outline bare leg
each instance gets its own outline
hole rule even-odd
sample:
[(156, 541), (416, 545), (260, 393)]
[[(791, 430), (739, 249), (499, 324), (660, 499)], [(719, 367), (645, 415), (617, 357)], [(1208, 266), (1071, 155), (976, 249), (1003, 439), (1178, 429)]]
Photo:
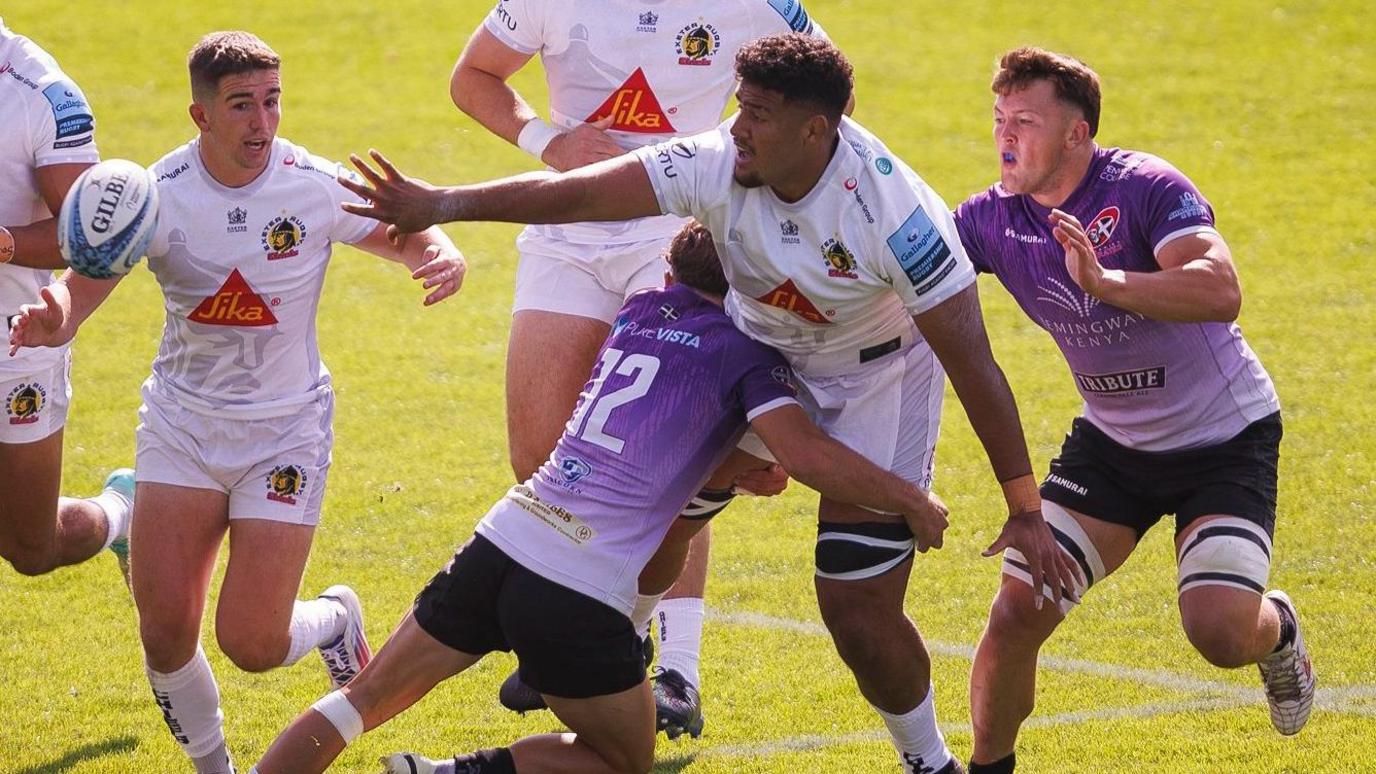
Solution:
[(241, 517), (230, 522), (230, 554), (216, 612), (216, 635), (221, 649), (241, 670), (260, 672), (282, 665), (290, 645), (290, 621), (314, 534), (314, 527)]
[(0, 444), (0, 521), (0, 553), (20, 574), (41, 575), (59, 567), (80, 563), (100, 552), (104, 545), (108, 527), (104, 511), (92, 501), (59, 497), (63, 451), (63, 431), (59, 430), (42, 440), (24, 444)]
[(573, 734), (547, 734), (524, 738), (510, 747), (520, 774), (599, 774), (606, 772), (637, 774), (649, 771), (653, 764), (654, 744), (654, 706), (648, 683), (643, 681), (639, 685), (616, 694), (585, 699), (570, 699), (545, 695), (546, 701), (557, 717), (568, 726)]
[[(1178, 601), (1184, 630), (1191, 643), (1211, 664), (1223, 668), (1235, 668), (1259, 662), (1272, 652), (1280, 638), (1280, 616), (1274, 605), (1265, 603), (1259, 594), (1228, 586), (1208, 585), (1188, 589), (1181, 594)], [(1177, 550), (1202, 527), (1224, 516), (1204, 516), (1194, 521), (1176, 539)]]

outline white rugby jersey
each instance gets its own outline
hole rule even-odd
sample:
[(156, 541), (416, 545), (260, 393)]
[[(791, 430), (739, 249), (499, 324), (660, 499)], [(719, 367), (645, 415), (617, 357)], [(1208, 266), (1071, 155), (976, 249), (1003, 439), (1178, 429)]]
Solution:
[(862, 349), (871, 357), (906, 346), (919, 336), (910, 316), (929, 310), (974, 282), (976, 276), (957, 234), (951, 214), (939, 196), (881, 142), (852, 119), (843, 119), (836, 151), (815, 187), (797, 203), (782, 202), (768, 186), (745, 188), (732, 180), (736, 150), (729, 132), (734, 116), (715, 130), (637, 150), (663, 211), (695, 218), (710, 229), (731, 288), (725, 308), (744, 333), (781, 351), (801, 375), (826, 376), (847, 372), (860, 363)]
[(340, 203), (362, 201), (334, 180), (341, 167), (281, 138), (276, 138), (267, 169), (248, 186), (227, 188), (213, 179), (202, 163), (197, 139), (169, 153), (152, 167), (159, 185), (160, 211), (158, 226), (148, 253), (149, 264), (163, 291), (166, 316), (163, 337), (150, 380), (153, 391), (199, 413), (243, 419), (288, 415), (329, 389), (329, 373), (319, 357), (314, 320), (333, 242), (357, 243), (377, 227), (376, 221), (342, 211)]
[[(626, 150), (708, 130), (718, 124), (735, 84), (734, 62), (737, 51), (754, 38), (793, 31), (824, 34), (797, 0), (500, 0), (484, 21), (484, 28), (507, 46), (524, 54), (540, 54), (548, 83), (551, 122), (564, 129), (613, 116), (609, 136)], [(559, 240), (580, 243), (631, 242), (669, 237), (682, 226), (682, 218), (661, 217), (622, 222), (531, 226), (531, 231)]]
[[(0, 20), (0, 226), (25, 226), (52, 216), (37, 187), (34, 170), (38, 167), (71, 163), (94, 163), (100, 161), (93, 135), (95, 121), (89, 104), (77, 85), (64, 74), (54, 59), (32, 41), (9, 30)], [(52, 272), (0, 263), (0, 314), (15, 314), (21, 305), (38, 300), (40, 289), (52, 280)], [(0, 380), (45, 369), (62, 360), (67, 346), (56, 348), (24, 348), (14, 357), (0, 357)]]

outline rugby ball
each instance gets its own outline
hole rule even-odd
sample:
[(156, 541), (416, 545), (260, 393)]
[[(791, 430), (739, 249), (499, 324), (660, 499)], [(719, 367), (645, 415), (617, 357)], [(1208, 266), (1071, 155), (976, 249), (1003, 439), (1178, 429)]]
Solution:
[(131, 161), (116, 159), (101, 162), (85, 170), (67, 193), (59, 213), (58, 228), (59, 249), (66, 263), (80, 275), (97, 279), (106, 279), (125, 274), (142, 258), (155, 231), (158, 211), (158, 196), (155, 178), (149, 170)]

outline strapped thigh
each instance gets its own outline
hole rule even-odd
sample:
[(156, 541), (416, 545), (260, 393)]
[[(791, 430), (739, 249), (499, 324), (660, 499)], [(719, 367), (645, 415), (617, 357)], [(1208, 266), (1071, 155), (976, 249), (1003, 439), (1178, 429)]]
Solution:
[(1227, 516), (1205, 522), (1185, 538), (1177, 555), (1179, 586), (1180, 592), (1203, 585), (1222, 585), (1263, 594), (1268, 580), (1272, 546), (1270, 537), (1263, 528), (1248, 520), (1233, 516)]
[[(1062, 551), (1074, 560), (1084, 577), (1084, 582), (1075, 581), (1075, 589), (1062, 590), (1061, 611), (1067, 614), (1089, 588), (1107, 575), (1105, 568), (1099, 553), (1087, 534), (1071, 514), (1059, 505), (1050, 501), (1042, 500), (1042, 513), (1055, 539)], [(1030, 569), (1025, 556), (1017, 549), (1009, 548), (1004, 551), (1002, 573), (1032, 585)], [(1053, 598), (1051, 587), (1044, 583), (1042, 591), (1048, 600)]]
[(914, 550), (914, 538), (905, 523), (871, 522), (850, 524), (820, 522), (815, 556), (817, 577), (834, 580), (849, 581), (869, 579), (887, 572), (912, 557)]

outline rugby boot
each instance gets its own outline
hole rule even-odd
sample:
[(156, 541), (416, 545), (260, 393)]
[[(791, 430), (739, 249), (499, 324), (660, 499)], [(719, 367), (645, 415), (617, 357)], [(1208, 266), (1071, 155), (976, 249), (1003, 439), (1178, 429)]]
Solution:
[(379, 760), (383, 767), (382, 774), (436, 774), (444, 763), (452, 764), (452, 759), (448, 761), (434, 761), (414, 753), (408, 752), (404, 753), (395, 753)]
[(364, 630), (362, 610), (358, 595), (347, 585), (335, 585), (326, 589), (318, 598), (332, 600), (342, 605), (346, 612), (346, 623), (343, 633), (333, 641), (320, 646), (319, 651), (335, 688), (343, 687), (366, 666), (371, 658), (371, 652)]
[[(539, 692), (524, 683), (519, 676), (519, 670), (514, 670), (503, 682), (499, 689), (499, 702), (508, 709), (522, 714), (526, 712), (546, 709), (547, 705)], [(642, 640), (647, 670), (654, 659), (654, 639), (647, 634)]]
[(652, 688), (656, 706), (656, 728), (664, 731), (668, 739), (673, 740), (686, 733), (693, 738), (701, 737), (705, 721), (701, 711), (700, 697), (697, 688), (690, 684), (677, 670), (656, 668), (652, 679)]
[(119, 468), (111, 472), (104, 481), (103, 490), (112, 491), (129, 502), (130, 516), (125, 521), (125, 532), (114, 539), (108, 548), (116, 557), (118, 565), (127, 587), (130, 587), (129, 531), (132, 521), (132, 508), (136, 488), (133, 468)]
[(1269, 655), (1258, 663), (1269, 707), (1272, 724), (1283, 735), (1297, 734), (1306, 723), (1311, 711), (1315, 694), (1316, 678), (1293, 603), (1283, 591), (1271, 590), (1264, 597), (1276, 605), (1282, 618), (1282, 630), (1288, 625), (1293, 629), (1293, 640), (1278, 651)]

